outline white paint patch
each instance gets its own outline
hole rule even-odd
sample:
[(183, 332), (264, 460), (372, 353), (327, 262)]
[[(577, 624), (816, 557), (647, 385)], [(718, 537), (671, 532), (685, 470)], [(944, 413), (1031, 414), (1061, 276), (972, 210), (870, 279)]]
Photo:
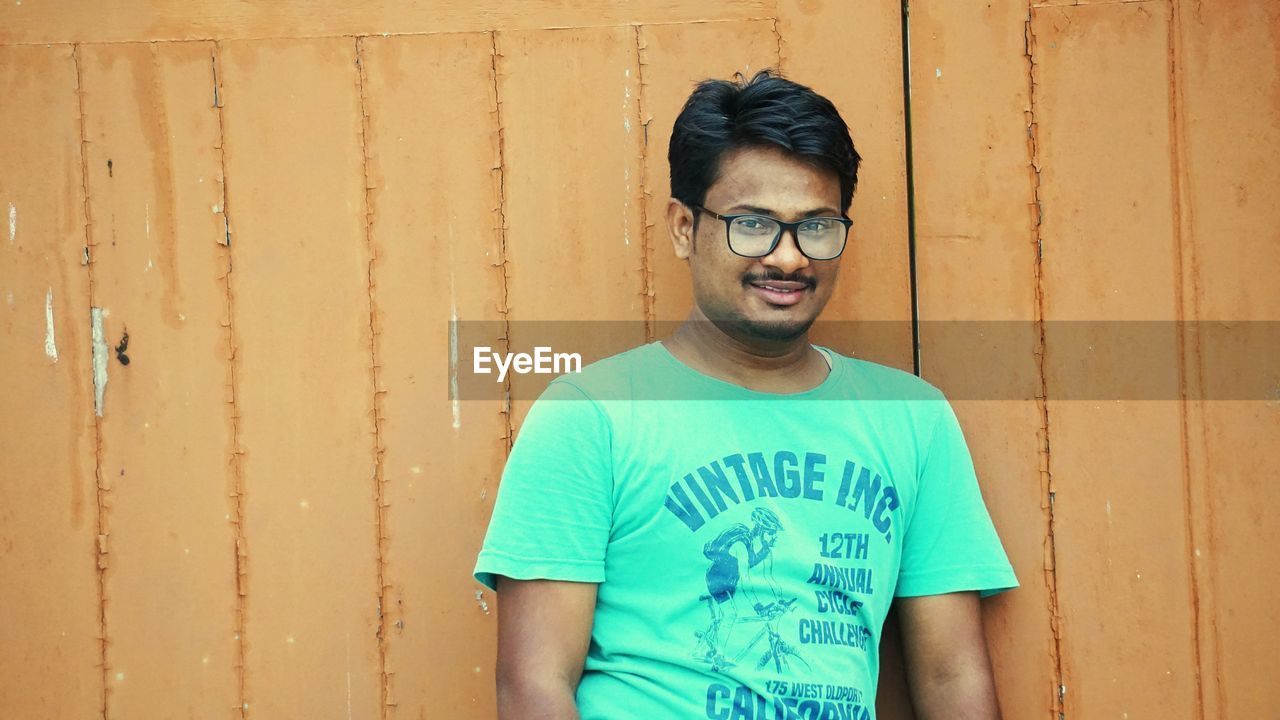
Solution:
[(937, 78), (941, 78), (942, 74), (940, 68), (935, 68), (935, 77)]
[(458, 319), (455, 305), (451, 310), (451, 317), (449, 333), (450, 390), (452, 415), (452, 426), (455, 430), (459, 430), (461, 425), (460, 410), (460, 400), (458, 396), (458, 348), (457, 325)]
[(352, 683), (350, 665), (350, 635), (349, 631), (346, 635), (346, 685), (347, 695), (346, 700), (347, 720), (352, 720)]
[(461, 409), (458, 385), (458, 347), (457, 326), (458, 322), (455, 275), (453, 269), (456, 265), (454, 257), (454, 230), (451, 222), (447, 227), (448, 236), (449, 264), (450, 271), (449, 278), (450, 309), (451, 307), (449, 334), (450, 390), (452, 421), (452, 426), (455, 432), (461, 429)]
[(105, 388), (107, 383), (108, 349), (103, 326), (105, 314), (103, 308), (91, 307), (91, 316), (92, 360), (95, 399), (95, 414), (101, 418), (103, 411)]
[(486, 615), (490, 613), (489, 605), (485, 599), (483, 591), (477, 590), (475, 593), (476, 602), (480, 608)]
[(15, 242), (17, 225), (17, 211), (14, 204), (10, 203), (8, 207), (8, 218), (9, 240), (10, 244)]
[(145, 269), (144, 268), (144, 272), (148, 271), (154, 267), (152, 259), (149, 256), (147, 265)]
[(12, 305), (14, 302), (14, 296), (12, 291), (8, 291), (6, 296), (7, 304)]
[(145, 230), (145, 234), (148, 241), (150, 237), (149, 205), (149, 203), (145, 203), (144, 206)]
[(629, 167), (624, 167), (624, 198), (623, 229), (624, 245), (629, 246), (629, 225), (628, 221), (630, 206), (630, 176)]
[[(631, 97), (629, 84), (624, 84), (623, 115), (623, 122), (624, 130), (629, 133), (631, 132), (631, 125), (629, 116), (631, 108)], [(630, 74), (628, 69), (623, 72), (629, 78)]]

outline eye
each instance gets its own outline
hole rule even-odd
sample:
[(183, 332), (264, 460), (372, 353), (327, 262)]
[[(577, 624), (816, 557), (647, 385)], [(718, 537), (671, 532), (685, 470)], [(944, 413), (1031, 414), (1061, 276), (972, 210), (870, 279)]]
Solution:
[(744, 229), (751, 230), (761, 230), (765, 228), (765, 225), (762, 219), (754, 217), (744, 217), (737, 221), (738, 225)]
[(799, 228), (800, 232), (813, 233), (822, 233), (830, 230), (835, 224), (834, 220), (827, 218), (816, 218), (803, 223)]

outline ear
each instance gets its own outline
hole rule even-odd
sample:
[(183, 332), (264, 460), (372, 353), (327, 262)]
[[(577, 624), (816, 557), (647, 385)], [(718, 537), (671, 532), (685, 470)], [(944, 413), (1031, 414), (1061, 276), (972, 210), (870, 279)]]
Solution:
[(694, 246), (694, 219), (692, 210), (676, 198), (671, 198), (668, 203), (666, 215), (666, 222), (669, 235), (672, 242), (675, 256), (686, 261), (693, 252)]

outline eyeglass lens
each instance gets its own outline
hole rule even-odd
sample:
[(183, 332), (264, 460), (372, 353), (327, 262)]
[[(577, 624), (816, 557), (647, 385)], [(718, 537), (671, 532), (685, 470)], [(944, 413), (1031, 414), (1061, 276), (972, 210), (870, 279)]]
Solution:
[[(763, 257), (772, 250), (776, 239), (780, 240), (781, 226), (773, 219), (762, 216), (747, 216), (734, 219), (729, 225), (729, 242), (732, 250), (737, 254), (749, 257)], [(847, 233), (845, 225), (831, 218), (813, 218), (799, 225), (796, 230), (797, 241), (804, 254), (814, 259), (832, 259), (842, 252)]]

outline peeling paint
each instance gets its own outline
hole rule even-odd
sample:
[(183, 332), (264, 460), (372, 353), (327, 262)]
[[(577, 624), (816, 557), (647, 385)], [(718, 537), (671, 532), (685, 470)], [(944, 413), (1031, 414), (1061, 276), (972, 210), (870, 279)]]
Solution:
[(478, 589), (475, 593), (475, 597), (477, 604), (486, 615), (490, 613), (490, 609), (488, 604), (484, 597), (484, 592)]
[(16, 206), (11, 202), (8, 207), (8, 215), (9, 241), (11, 244), (15, 242), (17, 225), (17, 213)]
[(95, 414), (100, 418), (103, 414), (105, 387), (107, 383), (108, 347), (103, 327), (104, 313), (103, 308), (91, 307), (91, 316), (92, 358), (94, 392), (95, 396)]
[[(629, 225), (631, 187), (629, 167), (624, 165), (624, 196), (623, 233), (624, 245), (630, 246)], [(629, 134), (632, 129), (630, 120), (631, 100), (630, 84), (629, 82), (631, 74), (629, 68), (624, 70), (624, 76), (628, 81), (624, 82), (623, 111), (623, 123), (624, 131)]]
[(55, 339), (53, 307), (53, 297), (51, 288), (49, 288), (46, 297), (45, 317), (46, 321), (46, 331), (44, 341), (44, 352), (54, 363), (58, 362), (58, 356)]

